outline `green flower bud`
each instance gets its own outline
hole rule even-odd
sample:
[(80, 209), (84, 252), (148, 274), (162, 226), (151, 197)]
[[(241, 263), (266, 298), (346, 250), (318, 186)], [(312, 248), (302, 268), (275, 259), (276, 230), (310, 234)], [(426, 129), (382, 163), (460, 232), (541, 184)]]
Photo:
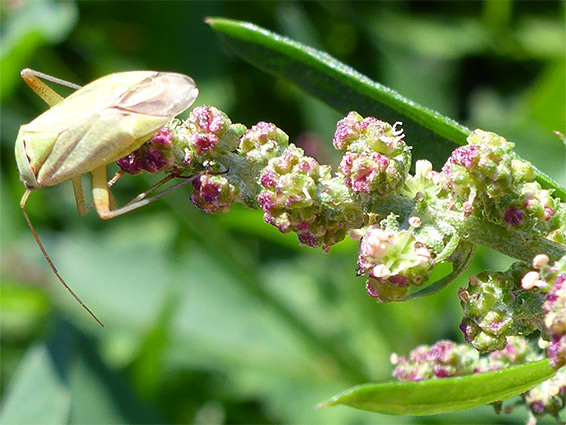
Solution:
[(239, 146), (239, 153), (244, 156), (251, 163), (265, 163), (280, 153), (282, 148), (287, 147), (289, 139), (286, 133), (281, 130), (271, 123), (260, 122), (247, 131), (241, 139)]

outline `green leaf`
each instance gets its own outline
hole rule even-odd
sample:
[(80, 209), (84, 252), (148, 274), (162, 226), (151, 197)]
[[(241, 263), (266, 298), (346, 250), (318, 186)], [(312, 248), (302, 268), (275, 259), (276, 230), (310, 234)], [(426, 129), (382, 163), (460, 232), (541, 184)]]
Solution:
[(56, 367), (45, 344), (31, 347), (21, 363), (19, 369), (14, 377), (3, 405), (1, 419), (2, 424), (33, 424), (37, 423), (50, 424), (60, 424), (67, 423), (71, 404), (71, 398), (68, 391), (57, 372)]
[(342, 404), (359, 409), (394, 415), (430, 415), (460, 411), (503, 400), (522, 393), (547, 380), (555, 375), (555, 370), (550, 367), (547, 360), (540, 361), (491, 372), (461, 377), (434, 379), (417, 382), (396, 382), (381, 384), (365, 384), (354, 387), (320, 404), (319, 408)]
[[(326, 103), (344, 115), (353, 110), (365, 116), (374, 116), (392, 123), (402, 120), (408, 143), (413, 146), (413, 159), (428, 159), (434, 164), (436, 169), (440, 168), (453, 150), (460, 145), (464, 145), (470, 130), (457, 122), (439, 113), (410, 100), (391, 89), (372, 80), (324, 52), (314, 49), (250, 23), (221, 18), (208, 18), (207, 22), (241, 58), (266, 72), (292, 82), (303, 90)], [(539, 182), (546, 188), (554, 188), (556, 195), (566, 201), (566, 191), (549, 177), (537, 170)]]

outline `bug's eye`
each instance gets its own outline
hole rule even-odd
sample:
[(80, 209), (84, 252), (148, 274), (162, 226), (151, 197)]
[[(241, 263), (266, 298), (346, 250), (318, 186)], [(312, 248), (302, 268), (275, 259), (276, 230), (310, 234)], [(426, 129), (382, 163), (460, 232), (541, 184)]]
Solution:
[(124, 94), (117, 106), (118, 108), (132, 112), (137, 113), (155, 116), (164, 116), (173, 117), (180, 114), (192, 104), (198, 95), (198, 91), (195, 86), (194, 82), (191, 78), (181, 74), (165, 73), (160, 73), (155, 76), (147, 78), (141, 82)]

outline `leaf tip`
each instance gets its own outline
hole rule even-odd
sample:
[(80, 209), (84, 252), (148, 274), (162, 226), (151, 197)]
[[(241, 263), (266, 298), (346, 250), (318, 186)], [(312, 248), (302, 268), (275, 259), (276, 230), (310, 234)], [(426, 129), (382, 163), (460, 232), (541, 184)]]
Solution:
[(321, 409), (336, 406), (342, 404), (341, 400), (345, 392), (349, 392), (351, 389), (350, 390), (346, 390), (346, 391), (339, 394), (335, 395), (329, 399), (323, 401), (318, 403), (316, 406), (317, 409)]

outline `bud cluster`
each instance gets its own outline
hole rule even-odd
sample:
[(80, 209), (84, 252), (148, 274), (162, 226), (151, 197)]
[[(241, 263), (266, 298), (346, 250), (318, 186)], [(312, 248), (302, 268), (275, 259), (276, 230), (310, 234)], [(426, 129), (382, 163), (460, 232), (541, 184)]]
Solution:
[[(243, 124), (233, 124), (225, 114), (212, 106), (194, 108), (186, 122), (174, 120), (155, 134), (146, 144), (117, 162), (122, 170), (130, 174), (163, 172), (183, 177), (196, 174), (191, 201), (199, 208), (211, 213), (226, 212), (235, 201), (247, 207), (262, 207), (265, 221), (284, 233), (295, 232), (302, 244), (326, 250), (343, 239), (348, 232), (357, 234), (361, 238), (357, 274), (367, 276), (366, 289), (369, 295), (383, 302), (404, 300), (412, 289), (426, 282), (436, 262), (447, 261), (458, 245), (458, 231), (455, 225), (439, 219), (437, 214), (448, 210), (468, 214), (477, 209), (493, 221), (496, 216), (507, 226), (543, 230), (556, 241), (563, 237), (566, 226), (566, 208), (557, 209), (557, 201), (534, 181), (535, 173), (529, 164), (515, 159), (511, 152), (513, 145), (495, 134), (477, 130), (468, 137), (469, 146), (456, 149), (440, 173), (433, 171), (430, 161), (417, 161), (415, 176), (408, 175), (412, 155), (398, 123), (391, 125), (372, 117), (365, 118), (353, 111), (337, 123), (333, 144), (343, 155), (337, 175), (333, 176), (330, 166), (321, 165), (290, 142), (288, 136), (273, 124), (261, 122), (248, 129)], [(463, 325), (467, 338), (483, 351), (501, 348), (507, 336), (537, 328), (538, 324), (529, 322), (520, 310), (511, 318), (506, 314), (516, 308), (514, 304), (506, 305), (506, 294), (518, 296), (511, 287), (500, 290), (498, 295), (492, 295), (487, 288), (502, 280), (486, 278), (487, 283), (460, 293), (467, 310)], [(531, 294), (527, 306), (536, 306), (537, 297)]]
[(274, 157), (282, 154), (284, 150), (289, 144), (289, 138), (287, 134), (273, 124), (265, 122), (259, 122), (246, 132), (242, 137), (239, 144), (239, 154), (245, 157), (250, 164), (265, 164)]
[[(235, 201), (264, 211), (264, 220), (284, 233), (295, 232), (302, 244), (328, 250), (348, 234), (360, 241), (357, 268), (357, 276), (366, 276), (367, 294), (381, 302), (401, 301), (428, 291), (412, 291), (427, 281), (437, 263), (452, 261), (454, 271), (430, 289), (436, 290), (454, 279), (466, 267), (473, 251), (474, 235), (495, 231), (502, 251), (523, 259), (530, 255), (506, 242), (516, 229), (520, 239), (555, 259), (566, 253), (558, 244), (566, 243), (566, 204), (561, 204), (535, 181), (535, 169), (528, 163), (517, 159), (512, 153), (513, 145), (494, 133), (476, 130), (468, 138), (468, 145), (455, 150), (440, 172), (435, 172), (428, 160), (417, 161), (415, 176), (410, 175), (411, 154), (398, 123), (391, 125), (372, 117), (364, 118), (354, 111), (338, 122), (333, 143), (343, 155), (336, 175), (289, 141), (288, 135), (271, 123), (261, 122), (248, 129), (243, 124), (233, 124), (226, 114), (213, 107), (203, 106), (194, 109), (186, 121), (173, 120), (138, 149), (117, 162), (124, 173), (160, 172), (179, 177), (194, 176), (191, 200), (198, 208), (211, 213), (227, 212)], [(540, 358), (526, 340), (518, 337), (538, 330), (548, 343), (546, 353), (552, 366), (557, 369), (566, 364), (566, 255), (551, 265), (548, 256), (538, 254), (533, 261), (534, 270), (519, 262), (504, 272), (484, 272), (470, 278), (469, 287), (458, 292), (464, 315), (460, 327), (470, 347), (445, 341), (415, 349), (408, 358), (394, 355), (395, 375), (400, 380), (418, 380), (466, 375), (499, 369)], [(546, 413), (556, 414), (564, 405), (564, 367), (555, 378), (522, 396), (535, 419)], [(492, 354), (482, 358), (478, 352)]]
[(540, 290), (526, 291), (521, 285), (521, 279), (529, 268), (523, 263), (519, 262), (512, 265), (510, 269), (504, 272), (497, 272), (485, 271), (475, 276), (470, 276), (468, 288), (460, 288), (458, 294), (464, 315), (459, 328), (464, 334), (466, 341), (471, 344), (480, 352), (489, 352), (503, 349), (507, 344), (508, 337), (515, 335), (528, 335), (536, 330), (544, 329), (542, 306), (544, 296)]
[[(516, 159), (512, 152), (514, 145), (499, 135), (481, 130), (474, 130), (467, 139), (469, 145), (456, 148), (443, 167), (441, 174), (442, 186), (452, 194), (461, 204), (466, 216), (475, 211), (490, 220), (515, 229), (526, 230), (544, 235), (554, 232), (563, 225), (565, 210), (561, 210), (559, 218), (556, 213), (560, 206), (559, 200), (551, 196), (551, 191), (542, 189), (539, 183), (535, 182), (536, 172), (530, 163)], [(559, 234), (564, 234), (564, 228)]]
[(178, 141), (177, 146), (184, 150), (184, 164), (189, 164), (195, 161), (201, 164), (207, 160), (212, 160), (222, 154), (232, 151), (237, 148), (240, 136), (245, 132), (246, 128), (240, 124), (233, 124), (226, 114), (216, 108), (209, 106), (201, 106), (192, 110), (190, 116), (177, 130)]
[(538, 419), (542, 418), (543, 416), (548, 415), (554, 418), (559, 424), (561, 421), (559, 415), (564, 409), (566, 405), (566, 368), (559, 369), (555, 376), (521, 395), (522, 401), (529, 411), (529, 418), (526, 423), (528, 425), (536, 425)]
[(357, 193), (375, 194), (382, 196), (399, 190), (403, 185), (407, 177), (411, 161), (410, 149), (403, 140), (403, 130), (395, 128), (402, 124), (397, 122), (394, 126), (373, 117), (364, 118), (355, 112), (350, 112), (347, 117), (338, 122), (333, 142), (336, 149), (344, 153), (339, 169), (347, 186)]
[(331, 170), (329, 166), (322, 166), (313, 158), (304, 155), (303, 150), (292, 145), (280, 156), (271, 159), (260, 175), (259, 181), (262, 191), (259, 196), (258, 200), (265, 213), (263, 218), (266, 222), (275, 226), (283, 233), (293, 231), (297, 234), (301, 243), (313, 247), (321, 247), (325, 249), (344, 239), (349, 228), (348, 214), (354, 220), (361, 215), (354, 212), (348, 212), (348, 205), (341, 200), (347, 200), (348, 194), (337, 178), (331, 177)]
[(155, 174), (161, 172), (177, 174), (181, 169), (176, 166), (177, 162), (175, 154), (173, 139), (173, 133), (171, 129), (170, 125), (163, 127), (151, 137), (149, 141), (145, 143), (139, 148), (128, 155), (118, 160), (117, 164), (123, 172), (134, 175), (138, 174), (144, 171)]

